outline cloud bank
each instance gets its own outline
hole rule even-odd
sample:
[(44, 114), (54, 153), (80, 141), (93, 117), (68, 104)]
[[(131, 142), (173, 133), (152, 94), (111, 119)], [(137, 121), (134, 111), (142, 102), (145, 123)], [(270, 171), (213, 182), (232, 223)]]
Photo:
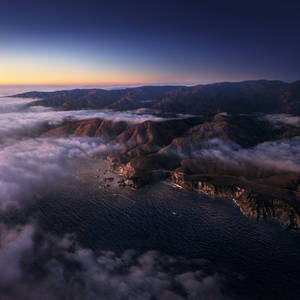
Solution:
[[(146, 109), (141, 109), (129, 111), (121, 111), (123, 112), (108, 110), (87, 110), (65, 111), (56, 111), (46, 107), (38, 106), (28, 106), (28, 104), (34, 100), (32, 99), (10, 98), (2, 98), (0, 101), (0, 137), (8, 136), (17, 132), (21, 135), (28, 132), (33, 129), (46, 124), (51, 125), (59, 125), (65, 120), (75, 120), (104, 119), (118, 122), (122, 121), (130, 123), (141, 123), (147, 121), (161, 122), (175, 118), (165, 118), (154, 115), (157, 111), (150, 111)], [(178, 118), (185, 118), (190, 117), (190, 115), (179, 115)]]
[(87, 120), (96, 118), (109, 120), (116, 121), (122, 121), (134, 123), (141, 123), (148, 120), (155, 121), (162, 121), (166, 120), (165, 118), (157, 117), (153, 115), (145, 114), (138, 114), (130, 112), (124, 112), (102, 111), (90, 110), (68, 111), (54, 111), (50, 109), (42, 107), (31, 107), (25, 111), (19, 112), (9, 112), (0, 114), (0, 134), (14, 130), (25, 128), (34, 128), (34, 127), (44, 123), (47, 123), (51, 125), (57, 125), (61, 123), (66, 119), (71, 120)]
[(221, 290), (223, 282), (222, 277), (215, 273), (208, 274), (204, 270), (207, 262), (202, 260), (188, 260), (178, 257), (171, 257), (155, 251), (150, 251), (142, 253), (132, 250), (128, 250), (119, 255), (110, 251), (106, 251), (95, 254), (92, 250), (81, 248), (70, 235), (59, 238), (44, 232), (38, 232), (33, 224), (11, 228), (0, 223), (0, 291), (1, 299), (6, 300), (24, 299), (37, 300), (43, 299), (50, 300), (70, 299), (74, 300), (93, 299), (120, 300), (124, 299), (133, 300), (148, 300), (152, 299), (169, 300), (180, 300), (184, 299), (197, 300), (201, 299), (210, 300), (225, 299), (222, 295)]
[(225, 142), (219, 139), (213, 139), (208, 142), (199, 145), (202, 149), (193, 152), (192, 155), (195, 158), (200, 158), (209, 160), (220, 161), (237, 167), (240, 166), (242, 167), (244, 163), (252, 164), (270, 169), (275, 169), (285, 171), (300, 172), (300, 137), (290, 139), (286, 139), (270, 142), (264, 142), (252, 148), (245, 149), (236, 144)]
[(44, 187), (51, 186), (60, 179), (67, 175), (66, 169), (72, 162), (72, 158), (90, 155), (96, 153), (102, 153), (108, 150), (117, 149), (118, 145), (108, 147), (99, 140), (91, 138), (54, 139), (48, 138), (37, 138), (35, 139), (29, 139), (4, 145), (0, 149), (0, 209), (5, 209), (13, 205), (14, 206), (31, 197), (36, 189), (40, 189)]
[(267, 114), (262, 118), (272, 123), (277, 126), (279, 126), (283, 124), (285, 125), (289, 125), (297, 127), (300, 127), (300, 117), (287, 114)]
[(26, 108), (27, 104), (28, 104), (34, 101), (34, 99), (30, 99), (14, 98), (0, 98), (0, 113), (14, 112), (22, 110)]

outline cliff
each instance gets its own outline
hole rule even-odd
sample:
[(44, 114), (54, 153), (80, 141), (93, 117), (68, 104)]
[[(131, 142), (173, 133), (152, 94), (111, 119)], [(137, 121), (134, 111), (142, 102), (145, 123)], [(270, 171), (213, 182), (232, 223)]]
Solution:
[[(268, 179), (260, 179), (259, 184), (254, 181), (250, 181), (243, 178), (239, 178), (232, 176), (223, 176), (199, 174), (197, 175), (186, 175), (182, 167), (173, 172), (172, 177), (173, 182), (187, 189), (196, 191), (207, 195), (213, 198), (220, 198), (232, 200), (240, 209), (243, 214), (247, 216), (258, 220), (263, 219), (273, 219), (278, 221), (285, 227), (300, 230), (300, 176), (294, 174), (280, 186), (269, 185)], [(282, 175), (276, 179), (282, 179)]]

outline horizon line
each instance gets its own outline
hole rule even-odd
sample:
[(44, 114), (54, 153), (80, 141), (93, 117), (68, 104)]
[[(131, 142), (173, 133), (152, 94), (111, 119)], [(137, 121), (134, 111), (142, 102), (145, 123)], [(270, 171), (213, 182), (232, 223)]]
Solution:
[(68, 87), (75, 86), (100, 86), (98, 87), (105, 86), (113, 87), (124, 86), (152, 86), (150, 85), (158, 86), (162, 85), (164, 86), (169, 85), (188, 86), (205, 85), (221, 83), (237, 83), (251, 81), (279, 81), (289, 83), (297, 82), (299, 80), (295, 80), (289, 81), (290, 80), (270, 79), (266, 79), (263, 78), (259, 79), (254, 79), (232, 80), (215, 81), (207, 82), (148, 82), (126, 83), (25, 83), (27, 84), (22, 83), (18, 84), (19, 83), (10, 83), (8, 84), (4, 83), (0, 83), (0, 87), (19, 86), (29, 87), (30, 86), (50, 86), (57, 87), (70, 86)]

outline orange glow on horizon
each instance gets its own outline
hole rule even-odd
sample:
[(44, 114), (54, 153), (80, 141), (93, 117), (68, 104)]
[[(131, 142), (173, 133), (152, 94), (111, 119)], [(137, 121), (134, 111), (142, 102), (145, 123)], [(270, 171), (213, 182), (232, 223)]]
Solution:
[(145, 71), (134, 69), (112, 67), (111, 69), (107, 66), (103, 67), (92, 67), (85, 65), (51, 63), (50, 61), (42, 62), (22, 59), (22, 57), (14, 57), (14, 59), (6, 60), (0, 58), (0, 85), (83, 85), (131, 85), (138, 84), (161, 83), (170, 81), (169, 77), (158, 72)]
[(34, 82), (25, 82), (21, 81), (9, 82), (8, 83), (4, 82), (0, 82), (0, 87), (3, 86), (58, 86), (56, 87), (63, 86), (112, 86), (125, 85), (123, 86), (130, 85), (134, 85), (132, 86), (139, 85), (164, 84), (164, 83), (168, 84), (164, 81), (159, 81), (155, 80), (157, 81), (140, 81), (132, 82), (122, 81), (104, 82), (100, 81), (96, 82), (85, 82), (81, 81), (77, 82), (60, 82), (62, 81), (56, 82), (38, 82), (40, 83)]
[(46, 85), (50, 86), (83, 85), (91, 86), (104, 85), (110, 86), (117, 85), (132, 85), (149, 84), (153, 83), (157, 84), (169, 82), (177, 82), (177, 80), (170, 80), (170, 78), (149, 76), (132, 76), (131, 74), (109, 75), (108, 74), (100, 76), (92, 76), (89, 74), (84, 74), (81, 76), (74, 76), (74, 74), (67, 74), (63, 75), (52, 73), (50, 77), (49, 74), (41, 74), (39, 77), (32, 73), (28, 74), (21, 74), (19, 73), (10, 75), (9, 77), (7, 73), (3, 75), (0, 70), (0, 86), (3, 85), (7, 86), (12, 85)]
[(19, 71), (17, 74), (3, 74), (0, 70), (0, 85), (57, 85), (55, 86), (64, 85), (129, 85), (149, 83), (156, 83), (165, 82), (165, 78), (155, 78), (151, 76), (143, 76), (143, 78), (139, 76), (132, 76), (126, 75), (122, 76), (123, 74), (118, 75), (108, 74), (100, 76), (92, 76), (89, 74), (81, 74), (83, 75), (68, 73), (70, 74), (60, 74), (52, 73), (50, 77), (49, 74), (42, 74), (39, 76), (30, 72), (21, 75)]

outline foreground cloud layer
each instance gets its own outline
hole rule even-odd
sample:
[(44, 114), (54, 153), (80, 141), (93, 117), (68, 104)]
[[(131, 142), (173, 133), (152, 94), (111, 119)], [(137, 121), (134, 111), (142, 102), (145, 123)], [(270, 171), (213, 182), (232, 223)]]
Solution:
[(7, 300), (22, 299), (38, 300), (42, 299), (51, 300), (69, 299), (76, 300), (90, 299), (121, 300), (121, 299), (136, 300), (158, 299), (165, 300), (180, 300), (184, 299), (197, 300), (201, 299), (209, 300), (226, 299), (221, 295), (222, 279), (217, 273), (209, 274), (203, 271), (207, 262), (203, 260), (187, 260), (183, 258), (176, 258), (153, 251), (141, 253), (130, 249), (119, 255), (109, 251), (103, 252), (96, 255), (93, 251), (79, 247), (71, 236), (60, 238), (45, 233), (37, 232), (33, 224), (12, 228), (0, 223), (0, 287), (1, 299)]

